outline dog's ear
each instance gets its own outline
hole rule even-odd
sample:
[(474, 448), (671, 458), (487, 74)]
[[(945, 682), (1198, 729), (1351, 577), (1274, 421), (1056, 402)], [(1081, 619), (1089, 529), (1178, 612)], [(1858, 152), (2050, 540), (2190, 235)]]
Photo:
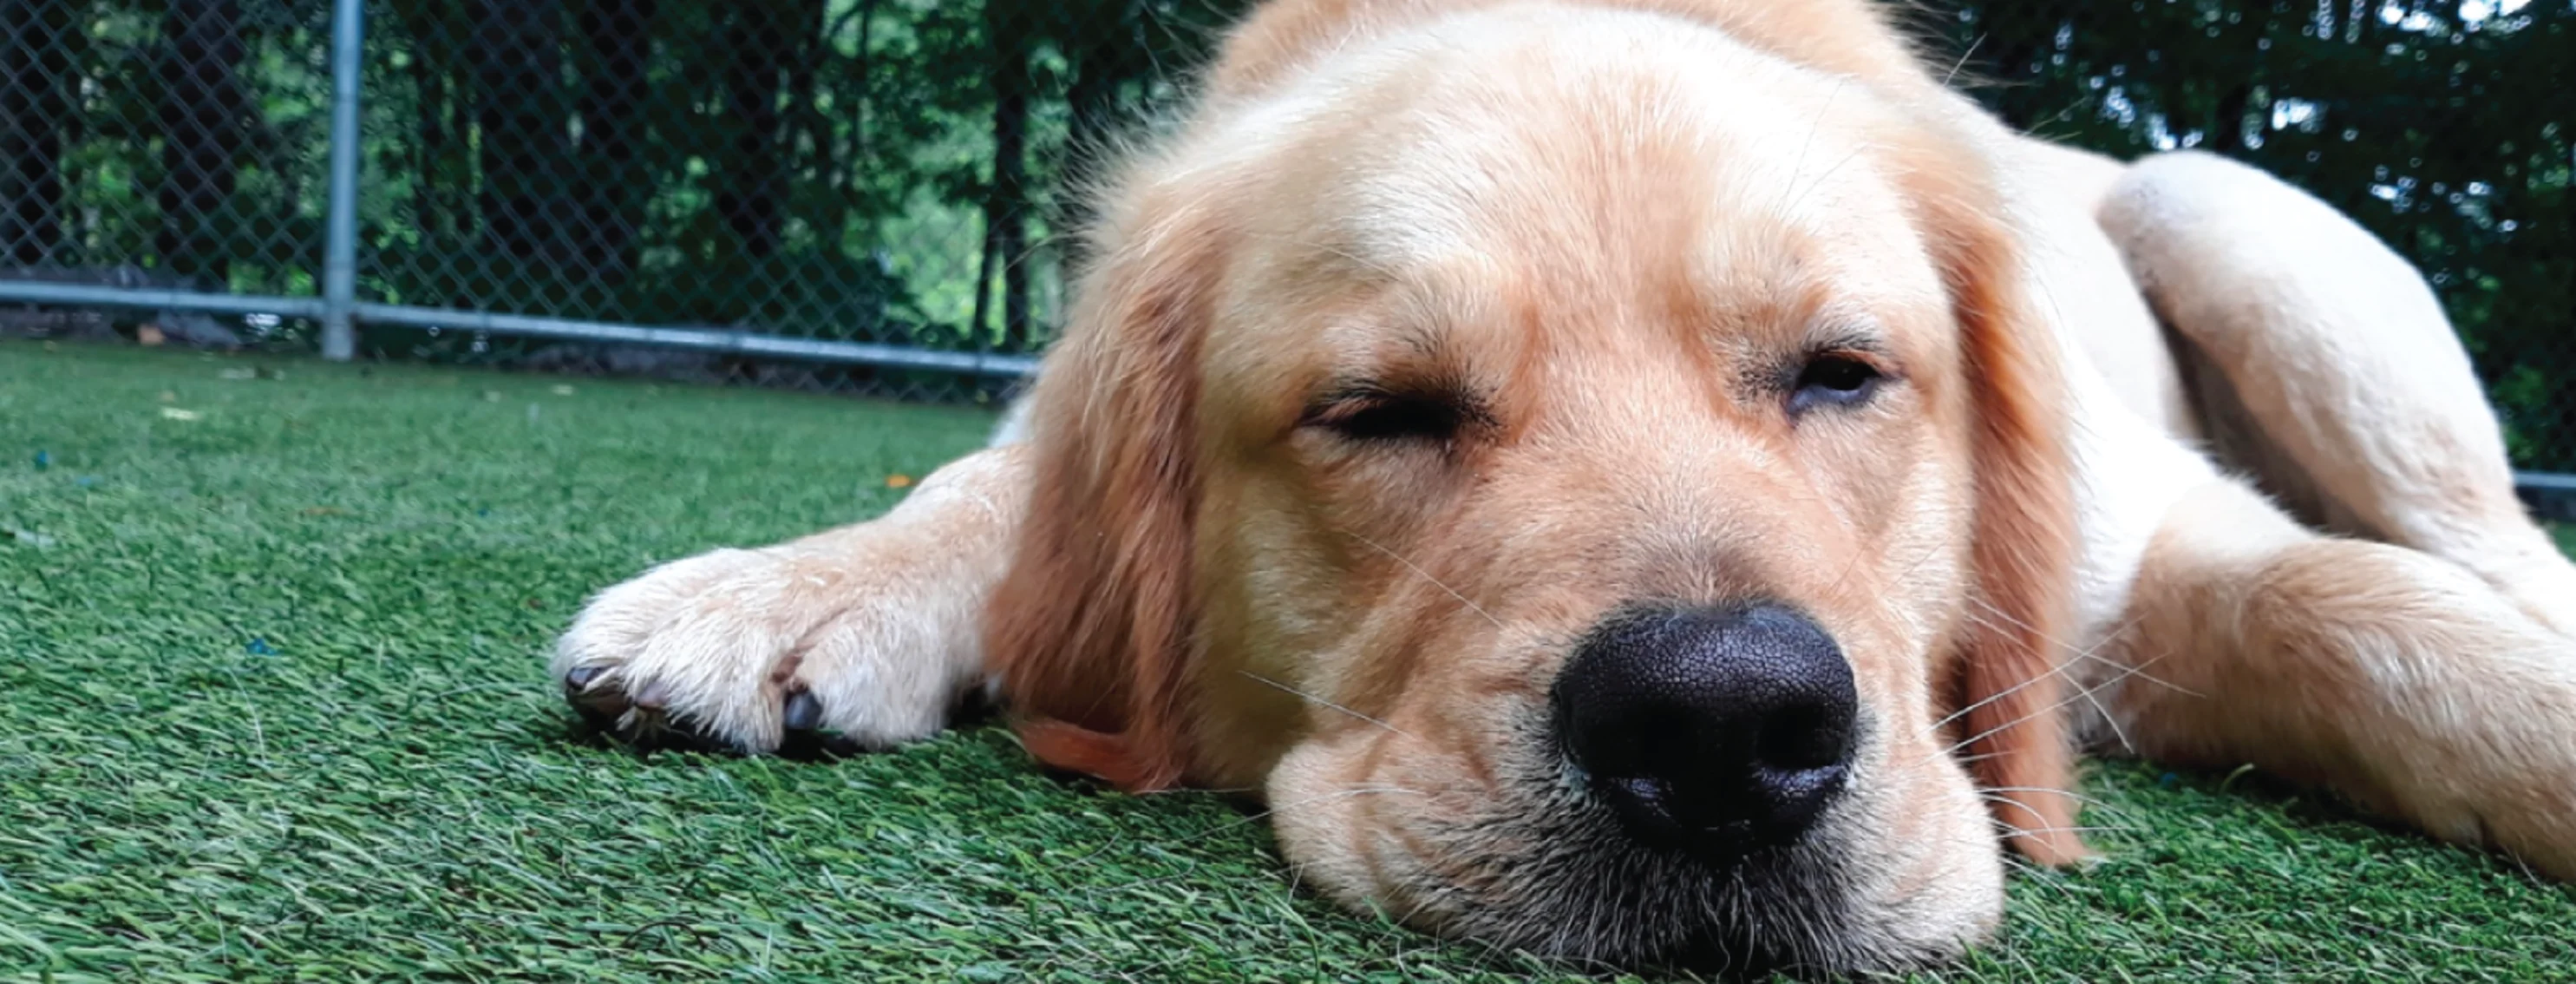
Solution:
[(2056, 660), (2072, 625), (2078, 547), (2064, 375), (2053, 327), (2032, 303), (2023, 245), (1981, 156), (1961, 147), (1915, 157), (1911, 179), (1919, 220), (1946, 280), (1960, 341), (1973, 462), (1972, 580), (1950, 680), (1965, 757), (2015, 849), (2041, 863), (2068, 863), (2087, 853), (2075, 829), (2074, 765)]
[(1115, 203), (1063, 339), (1050, 354), (1030, 402), (1034, 487), (1012, 564), (991, 597), (986, 614), (986, 648), (1023, 744), (1052, 767), (1094, 775), (1134, 792), (1177, 784), (1187, 764), (1181, 690), (1193, 618), (1192, 543), (1200, 481), (1195, 471), (1198, 354), (1222, 254), (1209, 210), (1149, 192), (1135, 201)]

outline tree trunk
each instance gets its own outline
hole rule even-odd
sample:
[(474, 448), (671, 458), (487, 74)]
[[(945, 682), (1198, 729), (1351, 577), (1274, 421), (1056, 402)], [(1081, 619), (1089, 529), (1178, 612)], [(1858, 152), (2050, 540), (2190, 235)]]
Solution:
[(486, 244), (493, 254), (519, 263), (551, 266), (559, 257), (555, 232), (573, 217), (564, 205), (573, 189), (565, 166), (569, 139), (561, 94), (560, 10), (552, 0), (475, 0), (475, 36), (470, 57), (477, 87), (478, 161), (483, 176), (479, 203)]
[(640, 113), (648, 94), (647, 73), (656, 0), (590, 0), (582, 6), (579, 27), (590, 50), (590, 70), (585, 80), (579, 109), (583, 125), (581, 151), (588, 180), (582, 191), (583, 221), (572, 232), (583, 275), (608, 284), (620, 283), (635, 269), (637, 240), (649, 195), (649, 177), (640, 160), (647, 129)]
[(2229, 86), (2219, 97), (2212, 125), (2211, 148), (2215, 151), (2230, 155), (2241, 155), (2247, 148), (2245, 137), (2248, 111), (2251, 107), (2252, 87), (2250, 83), (2238, 82)]
[(157, 194), (161, 220), (156, 246), (163, 268), (215, 288), (223, 285), (229, 273), (226, 229), (232, 224), (223, 213), (233, 192), (245, 105), (235, 72), (244, 50), (231, 0), (166, 0), (157, 116), (163, 141), (163, 172)]
[(774, 254), (780, 244), (786, 159), (781, 147), (780, 99), (790, 46), (791, 0), (742, 0), (731, 5), (725, 29), (723, 82), (726, 118), (722, 121), (732, 134), (714, 205), (745, 258), (762, 258)]
[(871, 164), (870, 117), (873, 94), (870, 87), (874, 62), (872, 48), (878, 0), (859, 0), (859, 34), (856, 53), (855, 86), (858, 101), (855, 111), (856, 147), (848, 162), (855, 167), (867, 167)]
[(459, 86), (453, 78), (466, 45), (452, 35), (461, 18), (446, 16), (446, 7), (422, 3), (393, 3), (385, 6), (400, 37), (408, 41), (409, 56), (406, 72), (415, 87), (414, 139), (398, 143), (409, 151), (406, 165), (417, 180), (411, 194), (421, 230), (432, 242), (449, 243), (470, 225), (470, 204), (463, 204), (455, 191), (460, 185), (469, 197), (472, 191), (472, 165), (453, 158), (457, 134), (466, 127), (457, 110)]
[(1145, 15), (1138, 0), (1119, 0), (1098, 12), (1098, 23), (1072, 25), (1079, 38), (1071, 59), (1078, 74), (1066, 95), (1070, 114), (1067, 160), (1059, 180), (1060, 191), (1054, 224), (1062, 266), (1070, 271), (1087, 262), (1085, 238), (1094, 215), (1094, 188), (1099, 167), (1109, 158), (1109, 138), (1120, 115), (1120, 93), (1130, 83), (1142, 83), (1150, 73), (1143, 39), (1134, 35), (1139, 19)]
[(995, 244), (1002, 270), (1004, 298), (1003, 351), (1024, 352), (1031, 348), (1030, 302), (1025, 167), (1025, 133), (1028, 110), (1027, 87), (1023, 83), (1008, 98), (996, 102), (996, 212), (1000, 219)]
[(810, 5), (810, 28), (796, 40), (798, 56), (787, 85), (794, 101), (788, 148), (796, 155), (795, 179), (803, 186), (824, 193), (815, 197), (816, 210), (805, 213), (830, 256), (837, 259), (845, 242), (849, 210), (847, 200), (836, 194), (844, 147), (839, 138), (841, 117), (826, 112), (826, 61), (835, 51), (835, 38), (861, 12), (854, 9), (835, 18), (829, 2), (817, 2)]
[[(835, 128), (824, 137), (831, 140), (835, 151), (827, 158), (825, 185), (832, 204), (831, 229), (837, 243), (846, 241), (852, 216), (860, 214), (869, 225), (859, 238), (863, 249), (875, 248), (873, 221), (877, 209), (859, 207), (868, 190), (855, 182), (872, 167), (870, 135), (872, 48), (878, 0), (860, 0), (849, 16), (856, 19), (857, 33), (854, 58), (850, 71), (850, 106), (845, 111), (851, 123), (846, 130)], [(829, 37), (836, 38), (839, 33), (837, 26)]]
[(66, 213), (61, 168), (77, 80), (77, 55), (85, 40), (71, 0), (0, 0), (0, 265), (32, 266), (49, 262), (61, 240)]
[(1030, 104), (1029, 41), (1024, 22), (993, 16), (994, 5), (987, 5), (986, 26), (994, 57), (991, 80), (994, 94), (992, 176), (984, 206), (988, 261), (999, 265), (1003, 281), (1003, 322), (999, 348), (1003, 352), (1026, 352), (1030, 346), (1026, 215), (1026, 130)]
[(435, 66), (433, 60), (416, 54), (409, 66), (417, 91), (416, 122), (417, 138), (413, 143), (413, 173), (421, 177), (423, 183), (416, 191), (422, 229), (434, 239), (454, 234), (457, 229), (455, 210), (448, 207), (443, 166), (450, 143), (451, 121), (447, 74)]
[(988, 214), (984, 235), (980, 239), (974, 286), (973, 301), (969, 319), (967, 337), (978, 351), (991, 347), (990, 310), (995, 262), (998, 255), (998, 231), (989, 220)]

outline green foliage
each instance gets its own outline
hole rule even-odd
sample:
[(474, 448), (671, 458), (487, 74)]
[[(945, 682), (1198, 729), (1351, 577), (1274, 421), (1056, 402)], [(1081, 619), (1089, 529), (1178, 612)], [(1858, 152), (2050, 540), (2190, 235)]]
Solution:
[[(1164, 106), (1246, 0), (380, 0), (371, 4), (363, 107), (362, 288), (371, 299), (642, 323), (713, 325), (954, 349), (1035, 350), (1059, 321), (1082, 184), (1107, 139)], [(2576, 133), (2576, 0), (2124, 0), (2014, 4), (1975, 0), (1906, 4), (1914, 29), (2004, 118), (2044, 135), (2122, 155), (2197, 146), (2264, 165), (2353, 215), (2424, 270), (2444, 299), (2498, 400), (2519, 465), (2576, 471), (2576, 388), (2555, 384), (2576, 372)], [(242, 291), (310, 293), (318, 279), (330, 5), (322, 0), (14, 0), (0, 11), (0, 136), (0, 199), (28, 203), (0, 213), (0, 265), (140, 266)]]
[[(889, 508), (888, 475), (919, 476), (980, 439), (990, 414), (742, 390), (593, 382), (402, 366), (361, 367), (0, 343), (0, 660), (0, 978), (35, 981), (416, 979), (920, 981), (1582, 981), (1602, 975), (1415, 935), (1300, 893), (1258, 817), (1202, 793), (1129, 797), (1039, 774), (1000, 729), (974, 728), (899, 752), (828, 763), (631, 754), (582, 736), (541, 672), (547, 645), (588, 593), (653, 564), (715, 546), (766, 543)], [(2341, 807), (2255, 780), (2106, 763), (2085, 784), (2101, 864), (2083, 872), (2018, 873), (2002, 942), (1928, 981), (2536, 981), (2576, 979), (2576, 896), (2499, 860), (2361, 822)]]
[(2246, 0), (2132, 0), (2126, 3), (1997, 4), (1936, 0), (1922, 15), (1922, 26), (1992, 80), (1974, 88), (2004, 118), (2033, 132), (2122, 156), (2192, 146), (2248, 161), (2289, 179), (2355, 218), (2421, 269), (2444, 301), (2498, 402), (2518, 464), (2538, 470), (2576, 471), (2576, 391), (2558, 383), (2576, 373), (2576, 198), (2571, 198), (2571, 165), (2576, 165), (2576, 4), (2563, 0), (2406, 0), (2347, 4)]

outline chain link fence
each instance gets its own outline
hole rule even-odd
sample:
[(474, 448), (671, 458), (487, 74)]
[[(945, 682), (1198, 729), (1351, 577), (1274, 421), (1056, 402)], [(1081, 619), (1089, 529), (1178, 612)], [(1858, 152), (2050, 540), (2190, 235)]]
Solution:
[[(1167, 102), (1244, 0), (0, 0), (0, 332), (294, 350), (332, 347), (334, 319), (354, 319), (359, 356), (781, 384), (940, 400), (996, 400), (1056, 329), (1082, 186), (1104, 141)], [(2120, 155), (2195, 146), (2251, 161), (2316, 192), (2416, 261), (2443, 296), (2502, 413), (2519, 467), (2576, 473), (2576, 251), (2576, 0), (2065, 0), (2009, 3), (1917, 0), (1904, 15), (1984, 101), (2021, 128)]]

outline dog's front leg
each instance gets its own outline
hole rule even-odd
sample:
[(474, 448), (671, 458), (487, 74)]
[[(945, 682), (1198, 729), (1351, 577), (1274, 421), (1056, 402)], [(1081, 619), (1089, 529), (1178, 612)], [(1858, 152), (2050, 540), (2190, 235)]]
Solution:
[(2102, 649), (2108, 665), (2087, 674), (2117, 681), (2095, 693), (2133, 749), (2153, 759), (2220, 768), (2247, 763), (2295, 780), (2321, 784), (2447, 840), (2497, 847), (2558, 878), (2576, 880), (2576, 643), (2536, 621), (2513, 600), (2461, 567), (2404, 547), (2313, 535), (2242, 485), (2217, 480), (2175, 504), (2154, 536), (2130, 597), (2127, 621)]
[(1023, 447), (1006, 445), (967, 456), (936, 471), (901, 504), (879, 519), (760, 549), (725, 549), (662, 565), (594, 597), (557, 645), (551, 670), (576, 708), (632, 737), (687, 736), (749, 754), (773, 751), (793, 732), (831, 732), (860, 745), (879, 746), (926, 737), (940, 730), (963, 694), (984, 681), (980, 621), (986, 598), (1006, 567), (1027, 490)]

